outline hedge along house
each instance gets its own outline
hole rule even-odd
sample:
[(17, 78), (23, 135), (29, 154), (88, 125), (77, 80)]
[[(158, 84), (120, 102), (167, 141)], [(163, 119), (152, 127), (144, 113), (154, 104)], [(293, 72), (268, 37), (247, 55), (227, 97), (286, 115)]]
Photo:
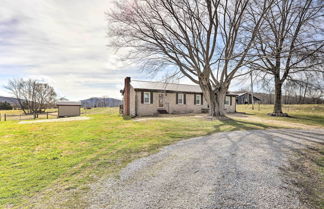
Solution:
[[(123, 96), (123, 105), (122, 109), (123, 115), (132, 116), (149, 116), (167, 113), (175, 114), (188, 113), (200, 113), (208, 111), (208, 104), (204, 98), (201, 90), (198, 85), (193, 85), (169, 83), (157, 82), (143, 81), (133, 80), (132, 82), (130, 76), (125, 78), (124, 88), (121, 92)], [(228, 93), (224, 102), (226, 112), (236, 112), (236, 95)]]

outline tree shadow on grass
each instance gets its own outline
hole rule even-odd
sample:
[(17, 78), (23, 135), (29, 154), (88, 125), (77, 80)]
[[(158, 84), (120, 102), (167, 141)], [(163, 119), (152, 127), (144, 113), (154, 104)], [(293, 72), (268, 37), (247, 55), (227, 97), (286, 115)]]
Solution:
[(302, 120), (308, 122), (310, 123), (308, 124), (312, 124), (319, 125), (323, 126), (324, 122), (324, 118), (323, 116), (309, 115), (302, 115), (294, 116), (295, 115), (289, 117), (295, 120)]
[(257, 129), (264, 129), (275, 128), (279, 128), (281, 127), (260, 123), (244, 121), (240, 121), (228, 118), (224, 120), (220, 120), (221, 124), (219, 124), (215, 125), (213, 130), (208, 134), (210, 134), (218, 132), (229, 131), (250, 130)]

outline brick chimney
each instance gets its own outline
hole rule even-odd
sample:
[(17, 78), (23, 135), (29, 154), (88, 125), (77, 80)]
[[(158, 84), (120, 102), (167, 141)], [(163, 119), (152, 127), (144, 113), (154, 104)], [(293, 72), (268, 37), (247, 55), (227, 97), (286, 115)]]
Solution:
[(130, 85), (131, 79), (130, 77), (126, 77), (124, 81), (124, 104), (123, 109), (124, 115), (128, 115), (129, 117), (130, 113)]

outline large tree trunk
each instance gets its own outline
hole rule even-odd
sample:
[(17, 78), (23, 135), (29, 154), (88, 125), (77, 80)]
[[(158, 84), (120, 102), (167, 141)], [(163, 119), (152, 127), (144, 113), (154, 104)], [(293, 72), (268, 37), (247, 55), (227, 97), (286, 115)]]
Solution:
[(205, 85), (201, 84), (200, 86), (202, 90), (204, 97), (206, 100), (209, 106), (209, 115), (213, 117), (223, 117), (225, 116), (224, 103), (227, 90), (228, 89), (224, 87), (217, 89), (213, 89), (210, 84)]
[(281, 87), (282, 89), (282, 84), (280, 82), (276, 82), (275, 87), (275, 100), (274, 109), (273, 113), (277, 114), (281, 114), (282, 112), (282, 91)]
[(226, 91), (228, 91), (226, 89), (223, 89), (219, 90), (215, 92), (214, 93), (216, 97), (215, 98), (216, 103), (215, 110), (213, 114), (209, 114), (212, 116), (218, 117), (222, 117), (225, 116), (225, 108), (224, 104), (226, 95)]
[(277, 78), (275, 78), (275, 94), (274, 109), (272, 114), (270, 115), (275, 116), (287, 116), (287, 114), (283, 113), (282, 110), (282, 82)]
[(205, 91), (203, 90), (204, 97), (205, 97), (209, 106), (209, 115), (213, 117), (221, 117), (225, 116), (224, 105), (225, 94), (219, 93), (221, 92), (216, 92), (212, 90), (210, 92), (209, 90)]

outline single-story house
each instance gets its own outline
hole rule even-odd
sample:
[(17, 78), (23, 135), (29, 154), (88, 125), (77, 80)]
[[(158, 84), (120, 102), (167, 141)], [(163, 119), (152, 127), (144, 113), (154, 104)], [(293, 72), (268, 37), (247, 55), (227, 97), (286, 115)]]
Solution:
[(79, 101), (74, 102), (72, 101), (59, 101), (61, 102), (57, 102), (56, 105), (58, 108), (58, 117), (67, 117), (80, 116), (81, 112), (80, 110), (81, 108), (81, 102)]
[[(131, 80), (130, 76), (125, 78), (124, 88), (121, 92), (123, 96), (123, 104), (120, 111), (125, 115), (134, 117), (135, 116), (150, 116), (165, 113), (177, 114), (180, 113), (200, 113), (208, 111), (208, 105), (202, 93), (201, 88), (197, 85), (192, 85), (171, 83)], [(225, 104), (225, 111), (230, 112), (236, 112), (236, 95), (234, 94), (228, 93), (224, 102)]]
[[(250, 92), (243, 91), (239, 92), (233, 92), (237, 94), (236, 101), (237, 104), (252, 104), (252, 94)], [(253, 96), (254, 103), (256, 104), (261, 103), (261, 99), (257, 98), (259, 97)]]

